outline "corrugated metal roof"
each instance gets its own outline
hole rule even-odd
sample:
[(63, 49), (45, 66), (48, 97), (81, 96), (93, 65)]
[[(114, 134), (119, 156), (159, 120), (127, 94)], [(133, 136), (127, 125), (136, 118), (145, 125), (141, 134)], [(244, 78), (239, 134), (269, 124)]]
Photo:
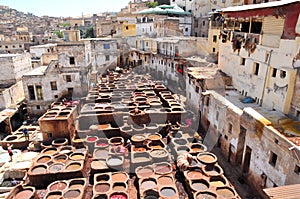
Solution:
[(265, 3), (255, 4), (239, 6), (228, 7), (223, 9), (221, 9), (218, 11), (225, 12), (235, 12), (247, 10), (256, 9), (266, 8), (275, 7), (286, 5), (288, 4), (300, 2), (300, 0), (279, 0), (281, 1), (277, 1)]
[(294, 185), (289, 185), (272, 188), (263, 189), (263, 190), (270, 199), (299, 199), (300, 197), (300, 184), (296, 184)]

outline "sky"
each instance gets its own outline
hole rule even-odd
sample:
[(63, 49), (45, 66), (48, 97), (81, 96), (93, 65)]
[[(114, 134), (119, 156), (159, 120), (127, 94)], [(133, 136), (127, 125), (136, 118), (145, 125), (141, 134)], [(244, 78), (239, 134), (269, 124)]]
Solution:
[(5, 5), (9, 7), (26, 13), (29, 12), (35, 14), (33, 15), (41, 16), (45, 15), (57, 17), (69, 17), (69, 16), (73, 17), (80, 16), (83, 14), (94, 14), (102, 12), (111, 11), (117, 12), (127, 5), (130, 0), (0, 0), (0, 5)]

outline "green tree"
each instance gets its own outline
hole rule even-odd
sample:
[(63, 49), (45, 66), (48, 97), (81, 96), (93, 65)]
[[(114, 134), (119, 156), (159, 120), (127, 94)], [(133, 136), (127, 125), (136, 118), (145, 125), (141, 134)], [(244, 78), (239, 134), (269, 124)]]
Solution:
[(95, 38), (93, 26), (89, 26), (91, 27), (88, 27), (85, 33), (85, 37), (88, 38)]
[(55, 34), (59, 37), (57, 38), (63, 38), (63, 33), (59, 31), (55, 31), (54, 34)]
[(156, 8), (154, 7), (158, 6), (158, 2), (156, 1), (154, 2), (146, 2), (146, 6), (150, 8)]

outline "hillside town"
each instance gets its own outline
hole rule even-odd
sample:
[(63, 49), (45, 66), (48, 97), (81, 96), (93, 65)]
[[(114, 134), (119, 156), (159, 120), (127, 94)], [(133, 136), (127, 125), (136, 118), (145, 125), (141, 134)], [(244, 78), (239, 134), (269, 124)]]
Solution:
[(0, 4), (0, 198), (13, 199), (60, 199), (65, 198), (88, 199), (283, 199), (300, 199), (300, 0), (133, 0), (118, 12), (82, 13), (78, 16), (63, 17), (41, 16), (23, 12)]

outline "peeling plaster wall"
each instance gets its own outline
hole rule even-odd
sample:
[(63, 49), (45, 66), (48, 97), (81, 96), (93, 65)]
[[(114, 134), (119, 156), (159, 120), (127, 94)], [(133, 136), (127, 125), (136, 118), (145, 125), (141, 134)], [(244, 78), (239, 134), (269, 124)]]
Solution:
[[(110, 66), (111, 67), (116, 67), (117, 63), (118, 54), (117, 53), (117, 40), (93, 40), (92, 43), (94, 56), (94, 63), (97, 71), (101, 71), (102, 72), (107, 68)], [(104, 45), (109, 45), (109, 48), (105, 49), (104, 50)], [(109, 59), (107, 60), (106, 61), (106, 57), (107, 55)]]
[[(296, 71), (292, 66), (293, 60), (297, 47), (295, 40), (280, 40), (280, 44), (279, 48), (273, 48), (257, 45), (255, 50), (251, 55), (243, 48), (241, 48), (240, 52), (234, 52), (231, 42), (220, 43), (219, 48), (219, 66), (222, 71), (232, 77), (232, 82), (234, 87), (245, 95), (250, 96), (267, 108), (279, 110), (285, 113), (288, 113), (292, 99), (291, 97), (293, 93)], [(257, 75), (254, 74), (256, 64), (259, 64), (259, 70)], [(277, 71), (276, 78), (272, 77), (274, 67)], [(282, 70), (286, 73), (286, 77), (282, 78), (280, 74)], [(243, 66), (242, 59), (245, 59)]]
[(17, 83), (6, 89), (0, 93), (0, 108), (8, 108), (17, 104), (23, 100), (24, 100), (24, 93), (22, 83), (22, 81), (18, 81)]
[(291, 107), (290, 112), (291, 115), (298, 117), (299, 120), (300, 118), (300, 72), (298, 69), (296, 76), (296, 80), (294, 89), (294, 93), (292, 97)]
[[(295, 157), (289, 149), (293, 145), (289, 142), (276, 130), (270, 126), (265, 125), (269, 122), (258, 114), (254, 110), (250, 108), (246, 108), (242, 116), (241, 121), (242, 125), (247, 129), (245, 146), (249, 146), (252, 150), (250, 162), (250, 166), (248, 175), (248, 179), (251, 184), (256, 190), (260, 191), (264, 188), (268, 187), (272, 187), (275, 185), (280, 186), (290, 184), (295, 184), (300, 182), (299, 175), (294, 172), (295, 166), (297, 161)], [(275, 153), (278, 157), (275, 166), (270, 163), (271, 152)], [(261, 175), (264, 173), (267, 176), (266, 185)]]
[[(27, 101), (27, 105), (29, 108), (29, 112), (34, 113), (39, 115), (44, 113), (48, 109), (50, 104), (54, 101), (61, 97), (62, 95), (66, 95), (68, 92), (68, 88), (73, 88), (73, 97), (77, 97), (81, 96), (84, 91), (81, 83), (80, 76), (78, 72), (70, 73), (60, 73), (54, 70), (43, 76), (23, 76), (23, 83), (25, 98)], [(35, 92), (36, 100), (29, 100), (28, 85), (33, 85), (34, 87), (38, 85), (42, 86), (43, 100), (37, 100), (36, 89), (35, 87)], [(51, 82), (56, 82), (57, 86), (57, 90), (51, 90)], [(72, 81), (67, 83), (65, 75), (70, 75)], [(36, 109), (38, 104), (42, 108)], [(54, 96), (57, 95), (57, 98)]]

